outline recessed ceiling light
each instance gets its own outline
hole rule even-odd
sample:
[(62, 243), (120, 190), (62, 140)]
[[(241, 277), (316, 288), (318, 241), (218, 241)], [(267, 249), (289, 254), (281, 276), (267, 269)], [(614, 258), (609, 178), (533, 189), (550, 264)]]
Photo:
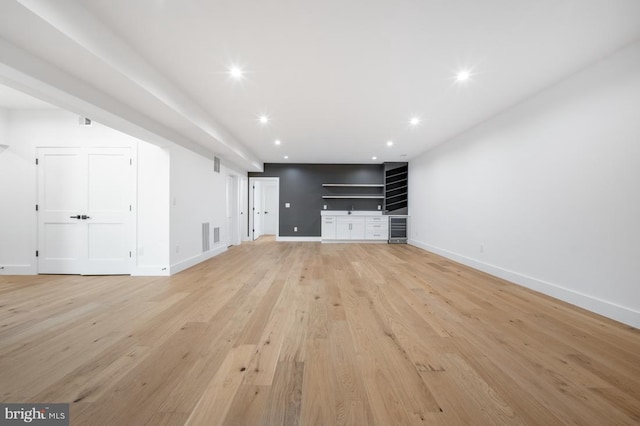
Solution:
[(463, 70), (458, 71), (456, 75), (456, 81), (459, 82), (464, 82), (468, 81), (471, 77), (472, 75), (471, 71), (467, 69), (463, 69)]
[(374, 156), (373, 155), (372, 160), (377, 160), (377, 158), (378, 157)]
[(281, 145), (281, 141), (279, 140), (275, 140), (275, 145)]
[(244, 76), (244, 70), (238, 66), (231, 66), (229, 69), (229, 74), (233, 79), (237, 80), (241, 80)]
[(262, 124), (267, 124), (269, 121), (269, 117), (265, 115), (261, 115), (259, 118), (259, 122)]
[(386, 142), (386, 145), (390, 147), (393, 146), (393, 141), (390, 140)]
[(420, 118), (416, 117), (412, 117), (409, 122), (411, 126), (417, 126), (420, 122)]
[(285, 154), (284, 159), (288, 159), (289, 157), (290, 156), (286, 155)]

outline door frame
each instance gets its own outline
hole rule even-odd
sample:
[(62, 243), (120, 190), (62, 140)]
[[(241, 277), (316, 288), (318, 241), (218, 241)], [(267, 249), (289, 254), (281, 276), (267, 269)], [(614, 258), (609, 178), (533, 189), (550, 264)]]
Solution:
[(280, 237), (279, 232), (279, 218), (280, 202), (279, 204), (280, 196), (280, 181), (279, 177), (250, 177), (249, 180), (249, 227), (248, 231), (250, 240), (255, 241), (254, 229), (255, 231), (254, 222), (256, 217), (256, 213), (254, 209), (255, 185), (256, 182), (267, 183), (276, 183), (278, 189), (276, 192), (277, 199), (276, 204), (276, 239)]

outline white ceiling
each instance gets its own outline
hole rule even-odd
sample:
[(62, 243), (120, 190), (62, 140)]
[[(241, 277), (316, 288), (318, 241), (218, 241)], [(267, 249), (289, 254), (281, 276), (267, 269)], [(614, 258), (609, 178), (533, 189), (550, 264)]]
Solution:
[[(168, 130), (209, 149), (251, 171), (260, 162), (359, 163), (408, 160), (568, 76), (640, 37), (640, 1), (634, 0), (348, 0), (299, 1), (185, 0), (10, 0), (0, 4), (0, 37), (105, 95), (84, 96), (108, 109), (112, 99), (160, 125), (156, 131)], [(457, 69), (470, 67), (475, 74), (468, 84), (455, 84), (453, 77)], [(232, 81), (226, 71), (234, 63), (248, 71), (242, 83)], [(422, 118), (420, 125), (412, 129), (407, 122), (413, 114)], [(273, 120), (265, 127), (256, 119), (264, 112)], [(109, 110), (133, 121), (120, 107)]]

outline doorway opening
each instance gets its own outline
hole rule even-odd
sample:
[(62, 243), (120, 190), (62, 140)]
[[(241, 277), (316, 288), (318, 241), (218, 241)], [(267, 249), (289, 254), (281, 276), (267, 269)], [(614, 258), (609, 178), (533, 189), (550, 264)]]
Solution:
[(279, 178), (276, 177), (272, 178), (249, 178), (249, 185), (250, 195), (249, 199), (250, 209), (250, 216), (249, 229), (250, 239), (254, 241), (263, 235), (268, 235), (279, 236)]

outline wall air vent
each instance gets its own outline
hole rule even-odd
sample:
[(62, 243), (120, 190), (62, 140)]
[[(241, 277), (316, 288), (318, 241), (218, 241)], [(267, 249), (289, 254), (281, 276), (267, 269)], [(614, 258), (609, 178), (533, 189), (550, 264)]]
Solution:
[(216, 157), (214, 157), (214, 172), (219, 173), (220, 173), (220, 158)]
[(202, 252), (206, 252), (210, 250), (210, 230), (209, 223), (203, 223), (202, 226)]
[(82, 126), (91, 127), (92, 125), (92, 120), (89, 118), (80, 116), (79, 119), (79, 125)]
[(215, 227), (214, 230), (214, 244), (220, 242), (220, 229), (219, 227)]

